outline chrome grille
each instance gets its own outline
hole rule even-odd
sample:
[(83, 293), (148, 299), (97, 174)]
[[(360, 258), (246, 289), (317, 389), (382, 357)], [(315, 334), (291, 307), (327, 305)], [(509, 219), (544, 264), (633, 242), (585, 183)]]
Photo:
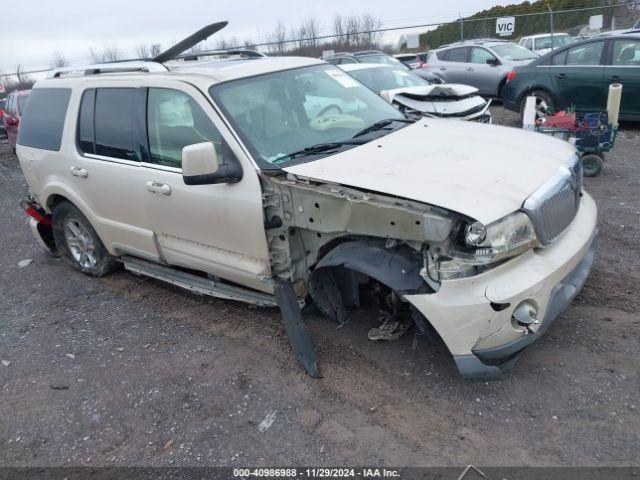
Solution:
[(532, 220), (540, 243), (544, 246), (548, 245), (560, 235), (572, 222), (578, 211), (582, 186), (582, 172), (580, 159), (576, 155), (566, 166), (562, 168), (525, 201), (524, 210)]

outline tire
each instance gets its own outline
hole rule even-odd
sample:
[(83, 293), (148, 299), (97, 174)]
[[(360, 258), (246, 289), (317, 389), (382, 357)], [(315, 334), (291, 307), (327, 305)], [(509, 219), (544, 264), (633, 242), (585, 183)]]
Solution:
[(120, 264), (108, 252), (88, 220), (75, 206), (68, 202), (61, 202), (55, 208), (52, 216), (54, 240), (61, 258), (68, 264), (88, 275), (99, 277), (103, 276), (119, 268)]
[(599, 155), (593, 154), (584, 154), (581, 158), (583, 169), (583, 173), (585, 177), (594, 177), (598, 175), (601, 171), (603, 166), (603, 159)]
[(526, 102), (526, 98), (530, 96), (536, 97), (536, 120), (538, 120), (544, 113), (549, 114), (553, 114), (555, 111), (555, 104), (551, 95), (546, 92), (542, 90), (535, 90), (523, 96), (523, 97), (520, 103), (520, 109), (521, 123), (523, 123), (524, 117), (524, 110)]

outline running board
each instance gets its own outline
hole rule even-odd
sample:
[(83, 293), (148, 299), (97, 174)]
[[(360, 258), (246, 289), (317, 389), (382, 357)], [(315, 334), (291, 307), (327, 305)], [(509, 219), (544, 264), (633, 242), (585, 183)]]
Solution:
[(118, 258), (123, 263), (126, 270), (160, 280), (196, 293), (222, 299), (239, 301), (263, 307), (274, 307), (279, 306), (274, 296), (208, 279), (163, 265), (128, 256)]

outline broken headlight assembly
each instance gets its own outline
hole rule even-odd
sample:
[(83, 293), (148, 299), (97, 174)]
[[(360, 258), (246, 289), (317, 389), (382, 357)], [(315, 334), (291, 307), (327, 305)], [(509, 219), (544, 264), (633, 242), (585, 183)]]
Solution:
[(516, 212), (501, 219), (485, 227), (477, 222), (464, 226), (463, 237), (455, 240), (451, 256), (459, 258), (476, 265), (488, 265), (520, 254), (536, 246), (538, 243), (533, 224), (528, 216), (522, 212)]
[(431, 280), (450, 279), (468, 277), (482, 272), (487, 268), (507, 259), (521, 254), (537, 246), (538, 242), (533, 224), (528, 216), (524, 213), (519, 211), (509, 215), (491, 224), (486, 226), (478, 222), (460, 222), (453, 231), (452, 245), (449, 255), (441, 255), (430, 259), (427, 271)]

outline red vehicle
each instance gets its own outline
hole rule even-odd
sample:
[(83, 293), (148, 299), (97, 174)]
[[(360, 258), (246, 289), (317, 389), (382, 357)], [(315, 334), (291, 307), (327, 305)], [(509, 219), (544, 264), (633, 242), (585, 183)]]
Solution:
[(3, 119), (4, 115), (4, 109), (6, 101), (5, 99), (0, 99), (0, 131), (1, 133), (6, 135), (6, 133), (4, 127), (4, 123)]
[(3, 120), (5, 132), (14, 153), (16, 148), (16, 143), (18, 134), (19, 124), (26, 107), (29, 98), (30, 90), (11, 92), (6, 99), (6, 103), (3, 114)]

